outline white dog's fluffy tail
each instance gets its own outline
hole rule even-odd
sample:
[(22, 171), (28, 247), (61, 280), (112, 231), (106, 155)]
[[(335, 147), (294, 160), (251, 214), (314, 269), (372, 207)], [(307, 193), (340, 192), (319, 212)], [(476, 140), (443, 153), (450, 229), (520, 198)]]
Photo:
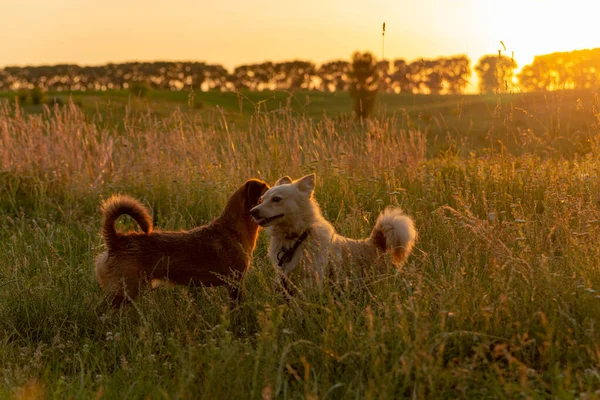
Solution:
[(403, 264), (406, 260), (411, 252), (417, 237), (417, 232), (414, 226), (413, 220), (399, 209), (390, 207), (384, 210), (379, 216), (373, 229), (369, 240), (382, 251), (390, 251), (393, 263), (398, 266)]

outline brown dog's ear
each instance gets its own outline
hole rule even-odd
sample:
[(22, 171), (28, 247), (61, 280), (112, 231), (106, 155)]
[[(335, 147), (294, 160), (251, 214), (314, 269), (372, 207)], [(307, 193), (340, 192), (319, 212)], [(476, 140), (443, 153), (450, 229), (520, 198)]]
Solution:
[(246, 194), (248, 205), (251, 208), (255, 206), (259, 203), (259, 200), (264, 193), (269, 189), (269, 185), (262, 181), (257, 179), (252, 179), (247, 181), (245, 185), (246, 189)]
[(288, 176), (284, 176), (277, 181), (274, 186), (280, 186), (278, 185), (288, 184), (292, 183), (292, 179)]

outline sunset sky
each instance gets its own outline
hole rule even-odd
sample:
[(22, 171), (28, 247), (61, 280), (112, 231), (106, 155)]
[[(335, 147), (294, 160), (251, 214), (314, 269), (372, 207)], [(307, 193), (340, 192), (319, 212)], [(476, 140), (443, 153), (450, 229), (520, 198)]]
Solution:
[(496, 53), (504, 41), (509, 57), (513, 51), (519, 66), (531, 62), (533, 55), (584, 48), (600, 47), (597, 23), (600, 7), (593, 0), (367, 0), (313, 0), (293, 1), (271, 0), (219, 0), (215, 1), (179, 0), (162, 1), (154, 0), (3, 0), (0, 30), (0, 66), (61, 63), (98, 64), (123, 61), (186, 60), (218, 63), (230, 68), (243, 63), (297, 59), (309, 59), (318, 63), (334, 59), (348, 59), (353, 50), (369, 50), (381, 57), (381, 24), (386, 21), (385, 57), (409, 60), (465, 53), (475, 62), (482, 54)]

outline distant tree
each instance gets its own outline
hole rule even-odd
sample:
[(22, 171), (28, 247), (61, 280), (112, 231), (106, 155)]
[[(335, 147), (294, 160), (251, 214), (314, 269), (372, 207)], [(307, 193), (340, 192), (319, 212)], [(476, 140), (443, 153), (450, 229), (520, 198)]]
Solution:
[(260, 64), (252, 64), (239, 66), (234, 69), (232, 81), (237, 89), (246, 89), (260, 91), (268, 89), (274, 89), (276, 84), (275, 81), (276, 72), (274, 64), (271, 62), (265, 62)]
[(235, 68), (233, 72), (229, 77), (229, 81), (231, 82), (232, 86), (239, 90), (244, 90), (251, 89), (252, 81), (251, 83), (250, 65), (240, 65)]
[(254, 71), (254, 77), (256, 85), (257, 90), (261, 91), (263, 90), (276, 89), (275, 79), (275, 75), (276, 75), (274, 63), (270, 62), (265, 62), (255, 66)]
[(446, 86), (446, 91), (451, 94), (459, 94), (463, 92), (468, 84), (471, 74), (470, 59), (465, 55), (458, 56), (455, 56), (444, 60), (442, 71), (442, 76)]
[(526, 91), (554, 90), (563, 89), (576, 89), (595, 88), (600, 87), (600, 48), (595, 49), (577, 50), (569, 52), (560, 52), (536, 56), (531, 64), (525, 66), (522, 70), (518, 77), (522, 89)]
[(470, 61), (467, 56), (461, 55), (446, 58), (428, 59), (423, 59), (415, 61), (408, 65), (406, 75), (412, 87), (412, 92), (435, 94), (454, 94), (461, 93), (465, 88), (469, 81), (471, 72), (470, 65)]
[(379, 74), (380, 79), (379, 80), (379, 89), (383, 92), (392, 92), (392, 81), (391, 76), (392, 72), (390, 68), (390, 64), (389, 60), (382, 60), (377, 62), (377, 70)]
[(256, 68), (256, 64), (241, 65), (236, 67), (233, 72), (231, 79), (236, 89), (241, 90), (256, 90), (256, 85), (254, 81), (254, 69)]
[(549, 90), (559, 85), (556, 81), (557, 76), (553, 76), (551, 73), (551, 68), (549, 64), (535, 56), (533, 64), (524, 66), (518, 76), (518, 79), (522, 90), (531, 92)]
[(205, 65), (205, 73), (204, 82), (206, 83), (208, 90), (222, 90), (232, 89), (227, 87), (229, 72), (225, 68), (220, 65)]
[(514, 75), (514, 71), (517, 67), (517, 63), (511, 58), (500, 54), (498, 55), (486, 55), (480, 58), (475, 68), (479, 78), (479, 85), (480, 93), (497, 93), (504, 92), (511, 82)]
[(353, 100), (353, 107), (355, 115), (361, 119), (369, 117), (373, 110), (380, 80), (379, 74), (374, 56), (369, 52), (360, 53), (356, 51), (352, 56), (349, 72), (348, 74), (350, 81), (349, 93)]
[(350, 63), (347, 61), (338, 60), (325, 63), (320, 66), (316, 72), (316, 75), (321, 81), (319, 88), (323, 91), (328, 92), (335, 91), (348, 90), (348, 75), (350, 67)]
[(408, 77), (411, 83), (411, 91), (414, 93), (426, 93), (427, 83), (427, 76), (424, 59), (411, 62), (408, 66)]
[(312, 89), (312, 80), (315, 76), (316, 70), (314, 63), (306, 61), (294, 61), (274, 64), (275, 74), (274, 79), (276, 88), (282, 90)]
[(423, 60), (423, 66), (425, 77), (424, 84), (430, 94), (440, 94), (443, 89), (443, 79), (444, 59), (439, 59), (435, 60)]
[(390, 78), (391, 78), (391, 87), (393, 92), (398, 93), (411, 93), (413, 89), (413, 83), (410, 77), (410, 70), (408, 65), (405, 60), (401, 59), (396, 59), (393, 64), (394, 68)]

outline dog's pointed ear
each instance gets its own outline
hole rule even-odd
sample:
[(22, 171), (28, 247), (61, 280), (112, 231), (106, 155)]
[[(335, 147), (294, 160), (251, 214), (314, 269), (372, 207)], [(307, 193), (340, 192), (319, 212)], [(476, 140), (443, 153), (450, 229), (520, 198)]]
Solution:
[(316, 175), (315, 174), (311, 174), (303, 177), (294, 182), (294, 183), (302, 193), (303, 192), (310, 194), (311, 196), (315, 186)]
[(278, 185), (288, 184), (292, 183), (292, 179), (288, 176), (284, 176), (277, 181), (274, 186), (280, 186)]
[(252, 179), (247, 181), (245, 185), (246, 191), (246, 195), (249, 205), (251, 208), (255, 206), (259, 203), (259, 200), (264, 193), (269, 189), (269, 185), (261, 180), (256, 179)]

